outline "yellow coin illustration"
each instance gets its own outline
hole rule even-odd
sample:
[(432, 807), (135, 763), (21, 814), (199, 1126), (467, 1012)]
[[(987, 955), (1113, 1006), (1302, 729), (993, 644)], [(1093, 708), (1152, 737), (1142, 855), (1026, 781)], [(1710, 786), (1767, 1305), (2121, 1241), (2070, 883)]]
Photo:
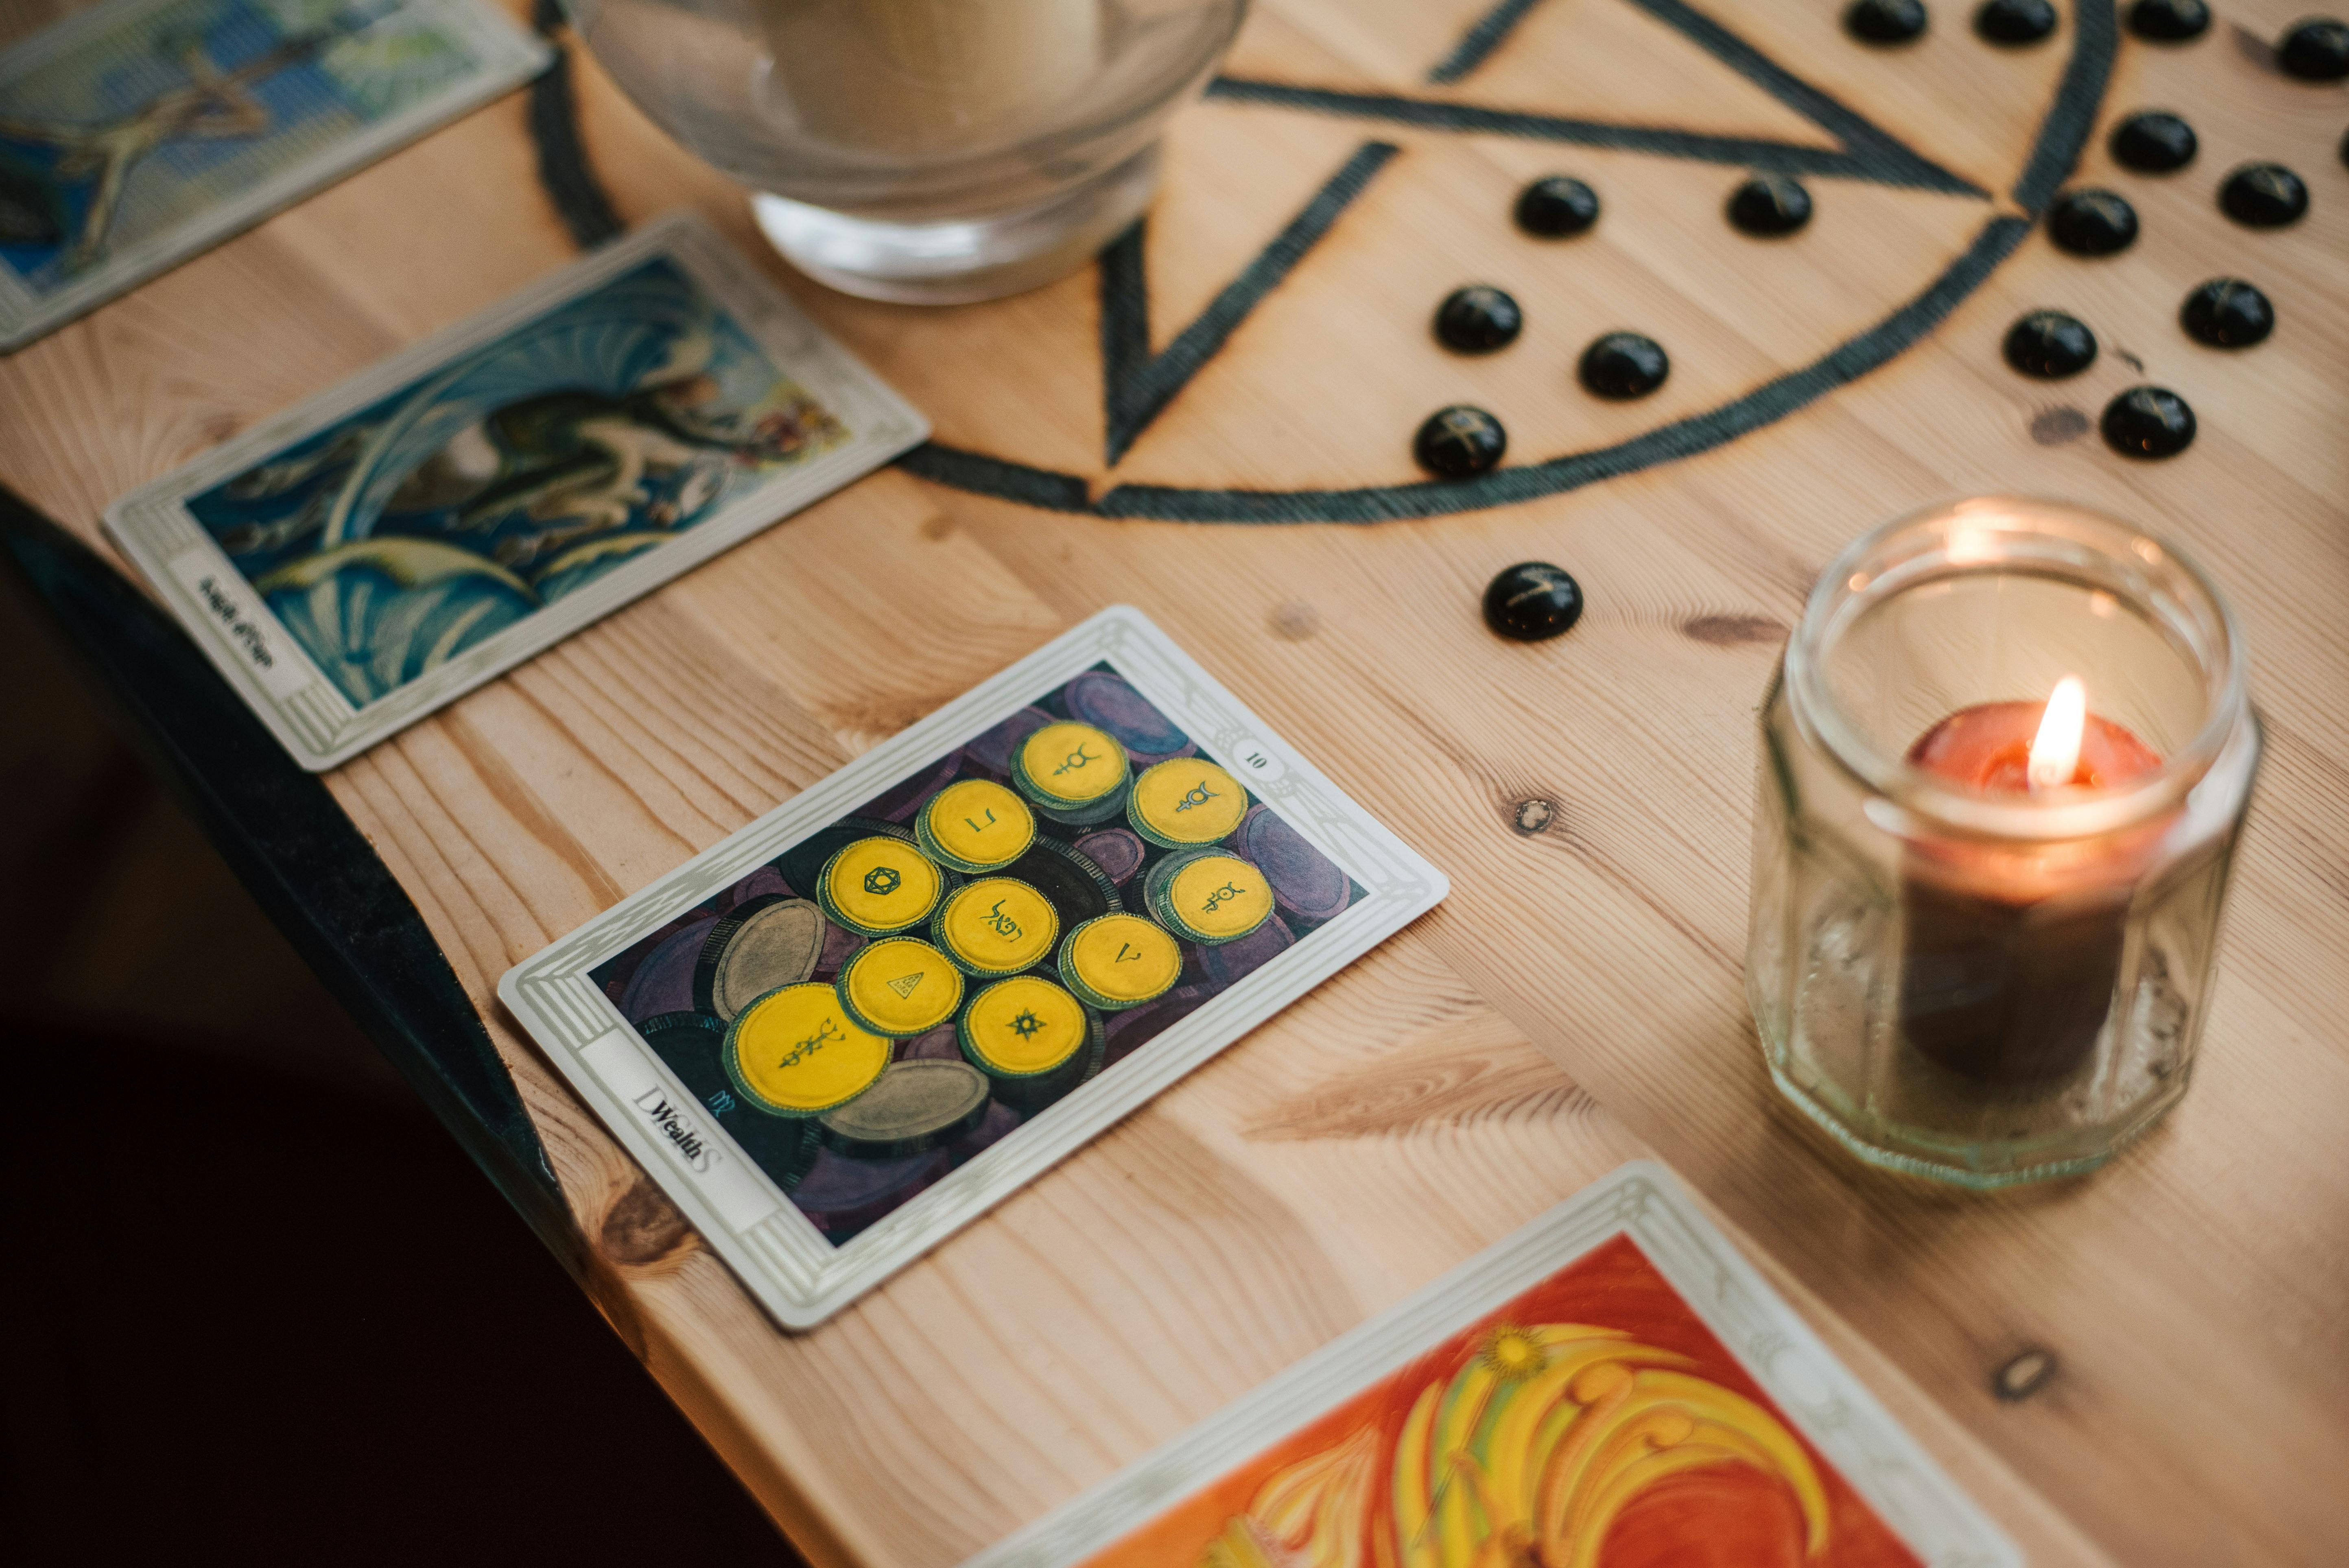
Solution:
[(725, 1037), (721, 1053), (726, 1074), (746, 1099), (771, 1115), (810, 1117), (845, 1104), (870, 1088), (891, 1061), (892, 1045), (855, 1023), (832, 984), (805, 983), (781, 987), (754, 1001), (736, 1016)]
[(944, 884), (940, 871), (914, 844), (892, 837), (876, 835), (848, 843), (827, 862), (820, 877), (819, 900), (825, 913), (850, 929), (867, 935), (884, 934), (911, 926), (932, 913)]
[(1264, 923), (1273, 911), (1273, 892), (1263, 872), (1245, 860), (1225, 853), (1203, 853), (1168, 863), (1172, 872), (1164, 879), (1152, 909), (1184, 934), (1202, 942), (1218, 944), (1247, 935)]
[(1067, 990), (1038, 976), (1020, 975), (999, 982), (979, 993), (958, 1025), (958, 1037), (966, 1056), (984, 1071), (1003, 1077), (1029, 1078), (1062, 1067), (1086, 1042), (1090, 1024), (1082, 1005)]
[(1103, 799), (1125, 782), (1130, 766), (1121, 743), (1096, 727), (1069, 720), (1048, 725), (1033, 732), (1020, 746), (1017, 758), (1019, 779), (1050, 802), (1067, 806), (1081, 806)]
[(951, 1018), (963, 995), (963, 975), (941, 950), (928, 943), (911, 937), (895, 937), (870, 944), (851, 958), (840, 975), (838, 987), (853, 1018), (873, 1033), (907, 1038), (933, 1028)]
[(1175, 939), (1155, 923), (1136, 914), (1119, 913), (1095, 918), (1077, 927), (1063, 944), (1058, 963), (1063, 977), (1079, 995), (1097, 1006), (1113, 1009), (1130, 1007), (1156, 997), (1173, 986), (1182, 969), (1182, 954)]
[(1039, 963), (1050, 954), (1060, 936), (1058, 913), (1048, 899), (1030, 884), (1009, 877), (987, 877), (969, 882), (945, 902), (933, 923), (933, 935), (960, 967), (984, 975), (1014, 975)]
[(1217, 842), (1237, 829), (1249, 809), (1247, 792), (1226, 770), (1204, 758), (1175, 758), (1151, 767), (1136, 779), (1127, 807), (1128, 819), (1142, 836), (1164, 847), (1179, 848)]
[(1025, 800), (1003, 785), (986, 779), (966, 779), (948, 785), (923, 807), (917, 820), (917, 833), (923, 846), (957, 870), (972, 872), (999, 869), (1018, 860), (1035, 840), (1035, 816)]

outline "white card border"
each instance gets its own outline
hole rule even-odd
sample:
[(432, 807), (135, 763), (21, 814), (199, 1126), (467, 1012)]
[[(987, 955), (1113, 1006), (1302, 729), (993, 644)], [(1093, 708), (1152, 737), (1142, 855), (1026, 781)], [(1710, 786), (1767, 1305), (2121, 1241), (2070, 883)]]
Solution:
[[(933, 1247), (1443, 899), (1449, 882), (1274, 734), (1136, 609), (1116, 605), (1093, 616), (512, 969), (499, 982), (500, 1000), (779, 1323), (812, 1328)], [(1154, 1038), (1147, 1046), (839, 1248), (834, 1247), (762, 1176), (775, 1203), (756, 1222), (737, 1226), (720, 1210), (740, 1202), (687, 1168), (586, 1060), (619, 1034), (674, 1088), (675, 1079), (588, 976), (592, 968), (1083, 670), (1105, 661), (1365, 889), (1365, 896), (1274, 962), (1245, 977)], [(719, 1128), (706, 1130), (722, 1159), (749, 1163)]]
[[(697, 213), (673, 212), (481, 312), (258, 425), (243, 436), (119, 500), (105, 512), (105, 528), (211, 659), (300, 764), (311, 772), (326, 771), (632, 601), (884, 464), (928, 437), (925, 418), (830, 338)], [(671, 259), (704, 287), (795, 381), (849, 427), (850, 440), (736, 500), (714, 516), (357, 710), (255, 595), (252, 606), (309, 678), (289, 696), (274, 694), (172, 565), (191, 552), (209, 552), (232, 582), (250, 587), (187, 509), (186, 500), (558, 304), (589, 291), (657, 255)]]
[(1619, 1168), (1387, 1311), (1333, 1340), (1201, 1423), (963, 1563), (961, 1568), (1072, 1568), (1281, 1439), (1357, 1396), (1472, 1323), (1618, 1235), (1629, 1236), (1789, 1418), (1929, 1568), (2023, 1568), (2022, 1553), (1929, 1456), (1656, 1163), (1640, 1160)]
[[(461, 118), (543, 72), (555, 58), (552, 46), (518, 27), (507, 15), (481, 0), (404, 0), (404, 8), (424, 13), (473, 51), (477, 70), (462, 82), (275, 174), (249, 189), (113, 255), (77, 282), (47, 294), (36, 294), (0, 267), (0, 354), (12, 352), (442, 125)], [(109, 0), (33, 34), (0, 56), (8, 78), (30, 74), (93, 36), (129, 23), (178, 0)]]

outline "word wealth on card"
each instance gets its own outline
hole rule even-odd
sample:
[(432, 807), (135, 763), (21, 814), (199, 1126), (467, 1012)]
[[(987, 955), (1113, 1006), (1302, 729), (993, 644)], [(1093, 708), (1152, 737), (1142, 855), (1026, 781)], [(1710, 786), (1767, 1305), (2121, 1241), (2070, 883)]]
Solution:
[(1137, 611), (1106, 610), (510, 971), (498, 989), (508, 1008), (781, 1323), (818, 1324), (1441, 900), (1445, 879), (1267, 729)]

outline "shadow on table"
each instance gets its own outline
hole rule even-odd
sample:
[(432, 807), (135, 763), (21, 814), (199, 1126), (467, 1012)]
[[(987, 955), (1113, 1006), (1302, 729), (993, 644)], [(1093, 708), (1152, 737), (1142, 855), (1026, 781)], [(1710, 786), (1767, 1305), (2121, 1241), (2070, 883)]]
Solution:
[(251, 1563), (796, 1563), (789, 1547), (526, 1228), (285, 945), (226, 870), (110, 735), (0, 578), (0, 1055), (12, 1116), (0, 1154), (10, 1209), (0, 1299), (0, 1557), (14, 1564), (144, 1563), (227, 1552)]

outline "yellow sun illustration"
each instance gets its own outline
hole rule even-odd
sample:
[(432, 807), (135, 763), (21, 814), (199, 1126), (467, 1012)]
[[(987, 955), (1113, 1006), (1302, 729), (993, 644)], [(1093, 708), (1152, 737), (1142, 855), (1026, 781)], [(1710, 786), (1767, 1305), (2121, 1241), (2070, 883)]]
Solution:
[(1539, 1375), (1548, 1365), (1548, 1353), (1532, 1335), (1512, 1325), (1501, 1324), (1489, 1330), (1477, 1352), (1478, 1360), (1495, 1378), (1511, 1383), (1524, 1383)]

